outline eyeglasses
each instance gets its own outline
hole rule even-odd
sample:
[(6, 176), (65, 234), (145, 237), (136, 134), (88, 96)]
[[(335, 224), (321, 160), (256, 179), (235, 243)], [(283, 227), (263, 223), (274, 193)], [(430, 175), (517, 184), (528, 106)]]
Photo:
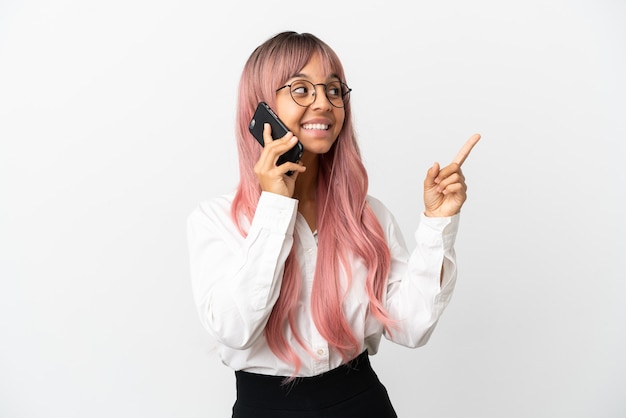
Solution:
[(316, 96), (316, 86), (323, 86), (326, 97), (333, 106), (342, 109), (349, 99), (349, 93), (353, 90), (344, 83), (339, 81), (333, 81), (326, 84), (321, 83), (315, 84), (306, 80), (297, 80), (289, 84), (285, 85), (276, 90), (277, 92), (285, 88), (289, 88), (290, 94), (295, 103), (303, 107), (307, 107), (314, 103)]

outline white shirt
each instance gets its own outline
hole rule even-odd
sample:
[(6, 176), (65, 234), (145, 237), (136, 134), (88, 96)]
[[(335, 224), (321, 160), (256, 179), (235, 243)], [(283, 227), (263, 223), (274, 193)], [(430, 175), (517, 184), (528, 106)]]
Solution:
[[(317, 254), (316, 239), (303, 216), (297, 212), (298, 200), (264, 192), (261, 196), (252, 221), (244, 225), (248, 231), (247, 238), (242, 236), (231, 219), (230, 211), (233, 194), (211, 199), (199, 205), (188, 217), (188, 233), (193, 293), (202, 324), (216, 340), (221, 360), (232, 369), (271, 375), (290, 376), (293, 372), (293, 365), (285, 363), (274, 355), (265, 340), (264, 327), (279, 295), (285, 260), (294, 244), (302, 273), (301, 304), (297, 325), (298, 332), (314, 354), (314, 358), (296, 343), (288, 326), (284, 329), (288, 340), (303, 362), (298, 376), (313, 376), (333, 369), (343, 364), (340, 354), (332, 350), (317, 330), (311, 315), (310, 298)], [(447, 218), (428, 218), (422, 214), (416, 234), (416, 249), (409, 255), (403, 237), (393, 216), (378, 200), (368, 196), (368, 202), (379, 220), (386, 235), (391, 253), (391, 266), (383, 303), (391, 317), (400, 322), (390, 335), (384, 332), (383, 326), (368, 311), (369, 300), (364, 286), (367, 269), (355, 258), (352, 263), (353, 281), (344, 302), (344, 313), (363, 352), (366, 348), (371, 355), (377, 352), (382, 335), (399, 344), (414, 348), (426, 343), (451, 297), (456, 280), (456, 261), (453, 247), (458, 227), (459, 215)]]

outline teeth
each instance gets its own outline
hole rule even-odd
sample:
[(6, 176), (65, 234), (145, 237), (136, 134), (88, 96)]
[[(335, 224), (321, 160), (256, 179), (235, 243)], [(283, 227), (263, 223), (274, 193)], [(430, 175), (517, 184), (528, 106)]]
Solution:
[(322, 124), (304, 124), (303, 127), (304, 129), (311, 130), (326, 130), (330, 127), (328, 125)]

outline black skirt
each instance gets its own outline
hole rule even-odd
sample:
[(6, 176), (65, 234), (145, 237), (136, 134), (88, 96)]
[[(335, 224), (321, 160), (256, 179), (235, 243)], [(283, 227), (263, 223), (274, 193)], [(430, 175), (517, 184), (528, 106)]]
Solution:
[(386, 390), (371, 367), (367, 353), (366, 351), (348, 363), (318, 376), (299, 378), (289, 383), (284, 383), (284, 377), (250, 373), (236, 370), (237, 399), (233, 407), (233, 418), (347, 418), (351, 417), (366, 418), (397, 418)]

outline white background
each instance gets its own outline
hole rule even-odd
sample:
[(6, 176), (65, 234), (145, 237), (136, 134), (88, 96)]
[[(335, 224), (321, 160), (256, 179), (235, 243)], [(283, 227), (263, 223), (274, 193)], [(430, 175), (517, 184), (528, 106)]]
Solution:
[(200, 201), (230, 190), (237, 182), (234, 124), (236, 86), (243, 64), (255, 46), (281, 30), (310, 31), (329, 43), (343, 59), (351, 88), (356, 127), (370, 179), (370, 193), (382, 199), (398, 218), (410, 246), (421, 207), (421, 182), (432, 161), (448, 162), (472, 132), (484, 135), (463, 167), (470, 187), (457, 243), (460, 273), (456, 294), (428, 345), (415, 351), (386, 343), (372, 360), (401, 417), (626, 417), (624, 226), (619, 204), (623, 205), (626, 128), (626, 5), (625, 1), (583, 0), (352, 2), (115, 0), (107, 1), (2, 1), (0, 11), (0, 417), (152, 417), (228, 417), (234, 398), (233, 373), (220, 363), (197, 316), (191, 295), (185, 232), (186, 216)]

